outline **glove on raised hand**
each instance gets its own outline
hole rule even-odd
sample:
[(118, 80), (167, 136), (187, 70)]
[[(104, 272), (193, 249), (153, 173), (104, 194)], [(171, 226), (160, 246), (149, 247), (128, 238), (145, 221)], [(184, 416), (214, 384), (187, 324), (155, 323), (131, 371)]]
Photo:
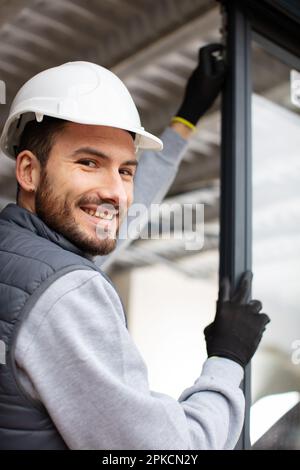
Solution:
[(224, 61), (221, 55), (223, 48), (222, 44), (213, 43), (199, 49), (199, 58), (198, 65), (188, 80), (183, 101), (178, 111), (172, 121), (186, 121), (194, 127), (200, 118), (209, 108), (213, 103), (221, 89), (225, 78), (225, 66)]
[(248, 300), (250, 296), (252, 279), (253, 276), (251, 271), (246, 271), (241, 277), (238, 287), (230, 299), (230, 283), (228, 278), (224, 278), (221, 283), (216, 315), (213, 323), (207, 326), (204, 331), (207, 348), (208, 357), (217, 356), (228, 358), (238, 363), (243, 367), (245, 367), (254, 354), (259, 344), (266, 326), (270, 321), (269, 317), (264, 313), (259, 313), (262, 308), (262, 303), (257, 300)]

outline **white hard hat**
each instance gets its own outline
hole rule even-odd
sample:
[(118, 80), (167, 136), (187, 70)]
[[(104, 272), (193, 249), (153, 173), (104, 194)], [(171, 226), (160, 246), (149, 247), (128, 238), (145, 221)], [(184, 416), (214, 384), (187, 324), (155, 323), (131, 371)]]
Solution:
[(36, 118), (38, 122), (42, 121), (44, 115), (83, 124), (108, 126), (126, 130), (136, 134), (135, 145), (137, 149), (146, 149), (161, 150), (163, 146), (162, 141), (157, 137), (149, 133), (142, 127), (138, 111), (128, 90), (121, 80), (108, 69), (93, 63), (82, 61), (76, 61), (67, 63), (40, 72), (24, 84), (20, 89), (14, 99), (0, 139), (0, 149), (6, 156), (15, 159), (15, 149), (18, 145), (20, 137), (27, 122)]

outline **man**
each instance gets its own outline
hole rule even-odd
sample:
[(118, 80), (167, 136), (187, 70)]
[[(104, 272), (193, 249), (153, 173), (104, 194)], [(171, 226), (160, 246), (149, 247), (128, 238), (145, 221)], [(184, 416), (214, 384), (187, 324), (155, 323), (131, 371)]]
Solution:
[[(161, 140), (143, 130), (134, 104), (126, 88), (116, 76), (102, 67), (86, 62), (73, 62), (41, 72), (24, 85), (15, 97), (0, 142), (2, 151), (10, 158), (16, 158), (16, 176), (19, 186), (17, 204), (8, 204), (0, 214), (0, 337), (6, 347), (6, 361), (0, 367), (0, 449), (194, 449), (233, 448), (242, 429), (244, 401), (239, 386), (243, 376), (243, 368), (253, 355), (268, 319), (265, 314), (258, 314), (262, 307), (259, 301), (248, 301), (252, 277), (246, 272), (239, 288), (230, 299), (230, 286), (226, 280), (222, 284), (215, 321), (205, 331), (208, 356), (200, 376), (192, 386), (183, 391), (178, 401), (166, 395), (149, 390), (146, 367), (126, 328), (126, 319), (120, 299), (109, 279), (93, 261), (93, 256), (107, 256), (115, 247), (120, 225), (133, 201), (135, 180), (157, 187), (151, 194), (152, 199), (159, 199), (158, 188), (163, 185), (165, 192), (176, 171), (171, 163), (172, 141), (178, 164), (184, 141), (199, 118), (212, 103), (221, 85), (222, 73), (211, 76), (210, 96), (200, 98), (205, 72), (200, 55), (200, 64), (189, 81), (183, 103), (169, 133), (163, 153)], [(137, 149), (149, 149), (138, 162)], [(142, 202), (150, 203), (148, 194)], [(217, 48), (209, 46), (208, 54)]]

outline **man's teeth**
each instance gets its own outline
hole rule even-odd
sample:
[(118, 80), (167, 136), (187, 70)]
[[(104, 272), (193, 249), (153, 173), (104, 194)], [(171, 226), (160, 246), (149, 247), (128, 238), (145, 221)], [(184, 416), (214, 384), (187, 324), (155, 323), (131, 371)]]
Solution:
[(101, 211), (97, 209), (97, 211), (91, 209), (87, 209), (83, 208), (83, 210), (89, 214), (89, 215), (100, 218), (108, 220), (112, 220), (114, 216), (114, 214), (107, 213), (103, 211)]

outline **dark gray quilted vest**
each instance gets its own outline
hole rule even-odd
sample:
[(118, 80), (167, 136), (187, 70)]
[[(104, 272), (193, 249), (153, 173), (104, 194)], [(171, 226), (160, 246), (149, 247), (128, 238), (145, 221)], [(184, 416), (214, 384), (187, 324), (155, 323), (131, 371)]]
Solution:
[(66, 445), (51, 420), (44, 406), (30, 397), (22, 387), (17, 378), (14, 354), (16, 339), (20, 326), (43, 292), (57, 279), (67, 273), (79, 269), (91, 269), (97, 271), (111, 283), (109, 279), (95, 264), (89, 257), (65, 238), (52, 230), (38, 217), (29, 211), (14, 204), (8, 204), (0, 214), (0, 449), (67, 449)]

